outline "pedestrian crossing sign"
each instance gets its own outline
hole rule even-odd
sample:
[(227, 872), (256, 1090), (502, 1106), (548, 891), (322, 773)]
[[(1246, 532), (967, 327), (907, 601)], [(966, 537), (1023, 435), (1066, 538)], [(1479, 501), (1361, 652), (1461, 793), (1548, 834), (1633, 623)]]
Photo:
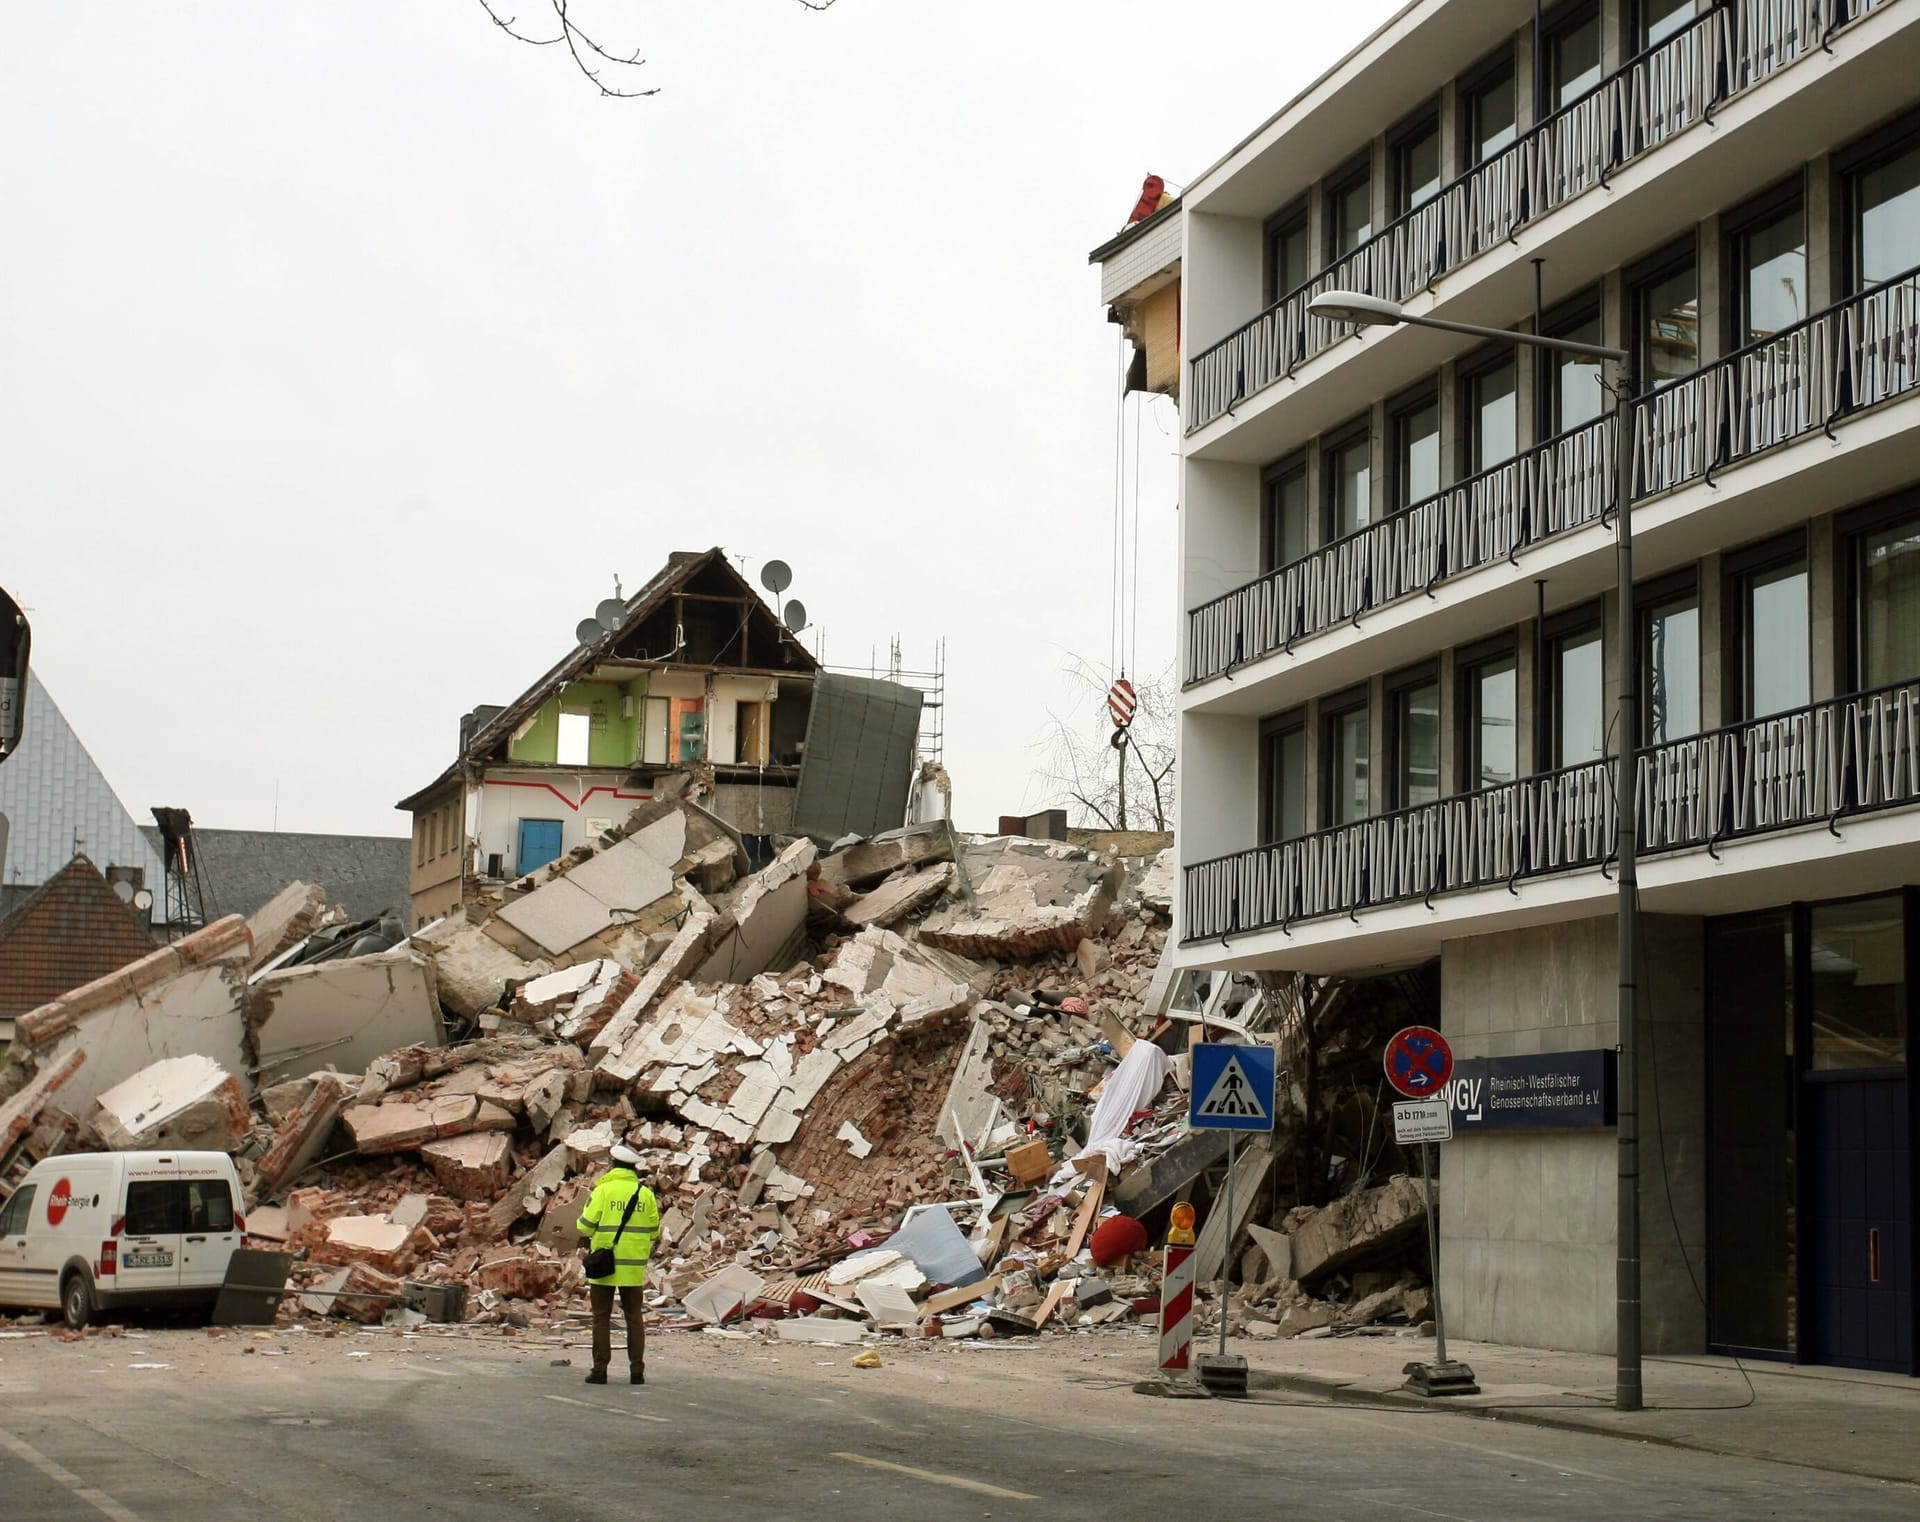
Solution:
[(1276, 1080), (1275, 1052), (1271, 1047), (1209, 1043), (1192, 1047), (1192, 1081), (1190, 1093), (1189, 1123), (1192, 1128), (1263, 1132), (1273, 1130)]

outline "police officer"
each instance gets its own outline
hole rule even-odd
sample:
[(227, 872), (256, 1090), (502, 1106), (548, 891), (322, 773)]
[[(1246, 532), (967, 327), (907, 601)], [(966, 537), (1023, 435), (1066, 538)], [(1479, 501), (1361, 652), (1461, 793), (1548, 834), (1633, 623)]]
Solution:
[(595, 1185), (576, 1224), (583, 1237), (583, 1254), (606, 1248), (611, 1251), (612, 1271), (589, 1279), (592, 1316), (592, 1370), (586, 1377), (586, 1384), (606, 1384), (611, 1354), (612, 1308), (617, 1290), (626, 1327), (631, 1384), (644, 1385), (644, 1310), (642, 1290), (661, 1218), (656, 1197), (639, 1176), (640, 1155), (623, 1143), (612, 1148), (610, 1168)]

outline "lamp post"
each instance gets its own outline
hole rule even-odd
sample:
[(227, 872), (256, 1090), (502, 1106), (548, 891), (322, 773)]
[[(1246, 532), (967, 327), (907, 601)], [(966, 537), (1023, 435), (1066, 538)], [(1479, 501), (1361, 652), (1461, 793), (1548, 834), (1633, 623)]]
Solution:
[(1638, 732), (1637, 631), (1634, 618), (1631, 507), (1634, 380), (1629, 353), (1621, 349), (1409, 314), (1397, 303), (1358, 292), (1332, 290), (1311, 300), (1311, 315), (1359, 326), (1417, 326), (1596, 359), (1611, 373), (1615, 395), (1616, 455), (1614, 480), (1618, 617), (1614, 664), (1617, 693), (1616, 787), (1618, 1050), (1616, 1333), (1616, 1409), (1634, 1412), (1642, 1407), (1640, 1197), (1637, 1122), (1637, 778), (1635, 763)]

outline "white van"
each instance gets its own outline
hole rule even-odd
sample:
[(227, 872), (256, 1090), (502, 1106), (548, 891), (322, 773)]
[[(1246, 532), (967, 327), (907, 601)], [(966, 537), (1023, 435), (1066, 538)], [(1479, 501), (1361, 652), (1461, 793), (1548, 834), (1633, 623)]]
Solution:
[(60, 1310), (69, 1326), (82, 1329), (101, 1311), (118, 1308), (211, 1304), (217, 1297), (234, 1250), (246, 1245), (240, 1183), (231, 1158), (223, 1152), (92, 1152), (64, 1155), (37, 1164), (0, 1209), (0, 1307)]

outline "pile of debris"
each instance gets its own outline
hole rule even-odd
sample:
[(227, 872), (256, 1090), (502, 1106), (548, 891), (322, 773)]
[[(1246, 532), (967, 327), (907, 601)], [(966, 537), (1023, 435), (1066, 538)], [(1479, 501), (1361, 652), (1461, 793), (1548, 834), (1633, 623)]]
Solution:
[(583, 1285), (574, 1220), (616, 1143), (636, 1148), (664, 1212), (649, 1297), (681, 1325), (767, 1322), (775, 1336), (846, 1342), (882, 1329), (982, 1338), (1125, 1321), (1159, 1307), (1148, 1230), (1177, 1196), (1205, 1200), (1222, 1179), (1220, 1138), (1185, 1130), (1186, 1049), (1206, 1030), (1281, 1044), (1294, 1127), (1243, 1154), (1239, 1219), (1202, 1235), (1203, 1280), (1246, 1232), (1256, 1243), (1236, 1258), (1242, 1324), (1298, 1331), (1381, 1315), (1422, 1318), (1418, 1277), (1402, 1280), (1419, 1242), (1392, 1210), (1334, 1203), (1397, 1158), (1365, 1140), (1329, 1162), (1320, 1139), (1346, 1136), (1353, 1095), (1346, 1058), (1376, 1034), (1354, 1003), (1317, 1033), (1311, 991), (1246, 987), (1183, 1011), (1161, 968), (1170, 919), (1171, 855), (1123, 861), (1062, 843), (1009, 837), (961, 840), (945, 822), (822, 848), (797, 838), (755, 870), (742, 837), (693, 802), (658, 798), (606, 836), (406, 937), (390, 919), (351, 924), (314, 889), (296, 883), (248, 922), (227, 918), (26, 1016), (0, 1080), (0, 1194), (37, 1158), (75, 1149), (181, 1146), (232, 1152), (245, 1186), (249, 1239), (291, 1255), (294, 1289), (281, 1314), (408, 1318), (436, 1286), (447, 1315), (523, 1327), (577, 1314)]

